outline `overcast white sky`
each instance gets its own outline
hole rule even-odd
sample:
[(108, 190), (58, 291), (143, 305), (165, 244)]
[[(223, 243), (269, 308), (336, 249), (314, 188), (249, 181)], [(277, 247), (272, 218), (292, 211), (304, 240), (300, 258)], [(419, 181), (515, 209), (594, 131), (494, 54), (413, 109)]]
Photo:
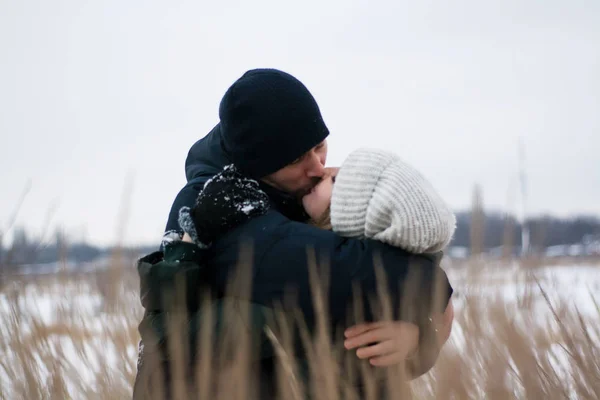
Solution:
[(116, 241), (120, 207), (128, 174), (132, 182), (125, 236), (128, 243), (158, 243), (173, 199), (185, 182), (184, 163), (188, 148), (217, 122), (219, 100), (229, 85), (249, 68), (274, 67), (289, 71), (305, 83), (315, 96), (331, 131), (329, 165), (339, 164), (349, 152), (360, 146), (382, 147), (396, 151), (424, 173), (456, 209), (469, 206), (473, 184), (482, 184), (486, 206), (493, 208), (514, 207), (518, 139), (522, 136), (526, 147), (529, 184), (528, 208), (534, 213), (600, 213), (600, 1), (590, 0), (409, 1), (405, 0), (365, 1), (161, 1), (1, 0), (0, 5), (0, 163), (1, 172), (0, 229), (4, 230), (27, 182), (32, 183), (17, 220), (39, 234), (51, 209), (52, 226), (60, 225), (97, 243), (108, 244)]

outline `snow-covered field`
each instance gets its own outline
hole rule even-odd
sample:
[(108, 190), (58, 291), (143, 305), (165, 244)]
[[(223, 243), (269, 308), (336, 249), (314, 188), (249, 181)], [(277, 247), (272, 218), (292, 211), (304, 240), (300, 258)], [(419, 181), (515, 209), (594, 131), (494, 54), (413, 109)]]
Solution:
[[(74, 279), (50, 277), (34, 281), (8, 282), (0, 293), (0, 399), (45, 398), (45, 394), (32, 387), (32, 382), (42, 382), (42, 386), (67, 393), (72, 398), (103, 398), (102, 393), (112, 392), (115, 398), (127, 398), (135, 372), (137, 356), (137, 326), (141, 312), (135, 284), (130, 287), (116, 286), (112, 293), (117, 302), (105, 303), (95, 280), (81, 278)], [(588, 265), (565, 265), (524, 270), (514, 266), (482, 267), (447, 267), (448, 274), (455, 288), (456, 322), (448, 348), (448, 354), (466, 353), (473, 344), (474, 332), (493, 332), (495, 315), (507, 315), (527, 333), (534, 335), (545, 332), (554, 337), (560, 329), (554, 317), (574, 321), (577, 310), (589, 326), (600, 327), (600, 311), (595, 301), (600, 301), (600, 266)], [(553, 366), (567, 374), (573, 360), (564, 354), (554, 356)], [(597, 328), (589, 332), (596, 351), (600, 348)], [(478, 310), (475, 316), (484, 327), (477, 331), (472, 330), (474, 306)], [(548, 350), (560, 348), (559, 338), (549, 344)], [(477, 338), (477, 343), (485, 347), (485, 338)], [(543, 291), (548, 297), (554, 312), (546, 301)], [(55, 382), (58, 376), (62, 376), (62, 381)]]
[(524, 269), (514, 265), (480, 268), (476, 266), (466, 266), (462, 268), (447, 268), (448, 275), (457, 292), (457, 299), (459, 303), (464, 296), (488, 303), (493, 302), (505, 303), (508, 308), (515, 310), (522, 309), (520, 301), (529, 297), (535, 302), (534, 312), (529, 316), (543, 320), (548, 317), (551, 311), (542, 293), (542, 289), (548, 296), (551, 304), (566, 307), (572, 310), (577, 310), (590, 318), (599, 317), (599, 312), (593, 300), (593, 294), (600, 302), (600, 265), (557, 265), (539, 268)]

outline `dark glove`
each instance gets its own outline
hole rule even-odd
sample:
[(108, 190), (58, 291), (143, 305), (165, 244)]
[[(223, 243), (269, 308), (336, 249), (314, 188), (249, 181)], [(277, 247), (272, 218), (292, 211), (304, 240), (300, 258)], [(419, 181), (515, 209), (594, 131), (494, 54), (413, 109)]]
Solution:
[(180, 211), (179, 222), (182, 229), (189, 234), (193, 241), (200, 247), (207, 247), (217, 238), (254, 217), (265, 214), (269, 208), (269, 198), (259, 187), (258, 181), (242, 176), (233, 165), (229, 165), (207, 182), (197, 198), (193, 208), (183, 207)]

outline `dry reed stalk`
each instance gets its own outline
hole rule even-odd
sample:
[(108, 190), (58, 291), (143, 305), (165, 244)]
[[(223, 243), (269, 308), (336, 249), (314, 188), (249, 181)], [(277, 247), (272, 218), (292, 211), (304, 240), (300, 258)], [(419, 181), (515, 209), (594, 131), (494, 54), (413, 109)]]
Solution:
[[(417, 399), (521, 399), (530, 398), (559, 399), (570, 398), (591, 399), (600, 398), (600, 308), (595, 297), (597, 315), (584, 314), (564, 301), (553, 297), (540, 281), (536, 288), (534, 278), (526, 276), (518, 285), (531, 287), (520, 295), (517, 304), (509, 305), (501, 298), (465, 297), (456, 312), (455, 328), (436, 365), (429, 373), (405, 386), (395, 370), (384, 375), (389, 400), (411, 397)], [(1, 314), (0, 339), (0, 399), (25, 399), (80, 398), (106, 400), (130, 398), (132, 382), (136, 372), (137, 327), (140, 311), (135, 287), (126, 288), (118, 278), (108, 280), (116, 309), (106, 312), (83, 316), (76, 299), (82, 296), (101, 297), (88, 276), (65, 273), (59, 277), (24, 281), (16, 286), (9, 283), (0, 293)], [(311, 392), (314, 399), (359, 399), (350, 382), (363, 381), (363, 400), (380, 398), (379, 376), (357, 360), (353, 352), (340, 353), (327, 323), (325, 293), (328, 282), (320, 277), (327, 271), (313, 256), (309, 270), (317, 317), (315, 335), (311, 336), (298, 319), (279, 312), (269, 324), (269, 338), (275, 345), (278, 362), (278, 388), (283, 398), (296, 400)], [(203, 323), (198, 342), (197, 387), (186, 387), (180, 378), (175, 388), (178, 398), (217, 399), (255, 398), (256, 381), (251, 360), (254, 353), (250, 337), (243, 334), (248, 311), (238, 305), (229, 310), (230, 330), (221, 338), (213, 338), (210, 308), (203, 308)], [(308, 367), (314, 379), (307, 388), (298, 378), (298, 367), (295, 363), (294, 335), (299, 335), (307, 348)], [(53, 317), (48, 321), (28, 307), (27, 302), (32, 294), (61, 302)], [(540, 295), (551, 312), (551, 318), (536, 321)], [(239, 295), (247, 296), (252, 281), (243, 274), (240, 280), (245, 285), (231, 286)], [(484, 272), (472, 276), (473, 288), (485, 282)], [(354, 311), (355, 320), (360, 321), (362, 308), (357, 294)], [(153, 382), (152, 397), (161, 398), (161, 382)], [(185, 341), (181, 340), (173, 352), (185, 358)], [(391, 312), (380, 298), (378, 310), (384, 314)], [(185, 336), (174, 327), (174, 335)], [(174, 324), (186, 322), (175, 318)], [(220, 385), (207, 384), (220, 380)]]

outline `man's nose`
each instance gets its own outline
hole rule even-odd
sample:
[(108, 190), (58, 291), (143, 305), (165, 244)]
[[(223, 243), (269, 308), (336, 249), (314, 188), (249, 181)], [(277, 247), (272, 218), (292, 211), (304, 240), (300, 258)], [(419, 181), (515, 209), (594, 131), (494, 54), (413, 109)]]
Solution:
[(310, 157), (308, 161), (309, 165), (307, 165), (307, 176), (313, 178), (311, 177), (315, 177), (322, 178), (325, 174), (325, 167), (321, 159), (317, 153), (313, 151), (310, 155)]

